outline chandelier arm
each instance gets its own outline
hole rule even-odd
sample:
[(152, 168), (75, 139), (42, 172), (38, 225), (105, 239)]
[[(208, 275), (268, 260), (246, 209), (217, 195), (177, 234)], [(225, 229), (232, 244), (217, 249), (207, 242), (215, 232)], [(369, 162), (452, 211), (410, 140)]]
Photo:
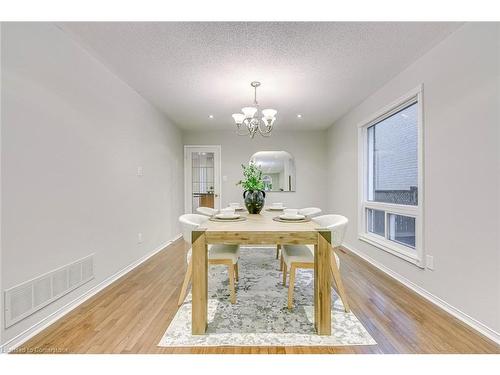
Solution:
[(270, 133), (272, 132), (264, 133), (259, 132), (260, 135), (265, 138), (270, 137), (271, 137), (272, 134)]
[(249, 129), (247, 128), (249, 127), (245, 127), (246, 131), (241, 132), (241, 128), (239, 125), (236, 129), (236, 134), (239, 136), (248, 136), (250, 133)]
[(260, 134), (264, 136), (264, 134), (269, 134), (269, 136), (273, 129), (273, 127), (272, 125), (268, 126), (268, 125), (264, 123), (265, 129), (264, 127), (264, 131), (261, 126), (262, 122), (259, 122), (258, 130)]

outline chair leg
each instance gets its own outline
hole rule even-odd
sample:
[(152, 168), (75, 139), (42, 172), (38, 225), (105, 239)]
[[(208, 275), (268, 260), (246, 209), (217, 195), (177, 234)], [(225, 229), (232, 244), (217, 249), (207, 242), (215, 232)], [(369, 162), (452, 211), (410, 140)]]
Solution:
[(228, 268), (229, 281), (230, 295), (230, 300), (232, 304), (236, 303), (235, 283), (235, 277), (234, 266), (231, 260), (229, 263), (227, 264)]
[(178, 306), (181, 306), (184, 301), (186, 297), (187, 291), (188, 286), (191, 279), (192, 271), (192, 262), (190, 261), (187, 266), (187, 270), (184, 279), (181, 289), (181, 290), (178, 302)]
[(345, 310), (345, 312), (350, 312), (350, 308), (347, 299), (347, 295), (346, 295), (341, 276), (339, 269), (336, 263), (334, 254), (332, 249), (332, 252), (330, 262), (330, 268), (332, 276), (333, 279), (337, 287), (337, 291), (342, 302)]
[(283, 263), (284, 265), (283, 255), (281, 255), (280, 260), (280, 271), (283, 271)]
[(294, 292), (295, 276), (296, 267), (295, 267), (294, 263), (292, 263), (290, 269), (289, 287), (288, 290), (288, 309), (292, 309), (293, 307), (293, 296)]
[(281, 245), (279, 244), (277, 244), (276, 253), (276, 259), (280, 258), (279, 257), (280, 249)]
[(234, 268), (235, 276), (236, 281), (239, 281), (239, 267), (238, 262), (234, 264)]
[(285, 262), (283, 260), (283, 270), (282, 268), (283, 276), (283, 285), (286, 286), (287, 270), (287, 266)]

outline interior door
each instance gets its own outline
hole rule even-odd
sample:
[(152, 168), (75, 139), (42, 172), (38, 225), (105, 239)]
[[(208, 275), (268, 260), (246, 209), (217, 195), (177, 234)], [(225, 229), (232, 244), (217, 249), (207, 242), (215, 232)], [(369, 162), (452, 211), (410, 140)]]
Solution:
[(220, 146), (185, 146), (185, 213), (196, 213), (196, 209), (201, 206), (220, 209)]

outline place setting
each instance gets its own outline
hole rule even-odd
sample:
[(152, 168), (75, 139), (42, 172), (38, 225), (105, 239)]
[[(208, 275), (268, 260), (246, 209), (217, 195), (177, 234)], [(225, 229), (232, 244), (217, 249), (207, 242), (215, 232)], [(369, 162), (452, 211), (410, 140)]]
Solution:
[(271, 206), (267, 207), (266, 210), (267, 211), (282, 211), (288, 207), (286, 207), (282, 204), (284, 203), (278, 202), (274, 202), (276, 203), (272, 203)]
[(301, 214), (300, 214), (298, 209), (284, 209), (282, 214), (273, 218), (274, 221), (280, 222), (284, 222), (288, 223), (292, 222), (297, 223), (304, 222), (308, 222), (311, 220), (308, 216)]
[(247, 211), (245, 207), (243, 207), (240, 203), (236, 202), (231, 202), (233, 203), (229, 203), (229, 208), (233, 208), (235, 212), (243, 212)]
[(220, 212), (210, 217), (209, 221), (222, 222), (230, 222), (245, 221), (247, 217), (240, 215), (245, 209), (238, 204), (240, 203), (231, 203), (229, 207), (223, 208), (220, 211)]

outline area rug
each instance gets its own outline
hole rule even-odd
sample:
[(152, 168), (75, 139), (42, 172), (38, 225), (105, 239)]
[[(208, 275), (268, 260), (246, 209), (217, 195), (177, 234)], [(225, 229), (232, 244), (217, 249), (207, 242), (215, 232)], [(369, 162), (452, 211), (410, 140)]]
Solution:
[(287, 288), (282, 285), (282, 274), (279, 270), (279, 262), (275, 258), (275, 248), (256, 248), (242, 248), (239, 263), (239, 281), (237, 285), (237, 304), (231, 304), (229, 298), (227, 266), (210, 266), (209, 277), (208, 327), (206, 335), (191, 335), (191, 292), (187, 295), (186, 299), (176, 314), (158, 345), (162, 347), (225, 346), (325, 346), (372, 345), (377, 344), (353, 313), (345, 313), (341, 300), (332, 287), (332, 336), (319, 336), (315, 333), (314, 324), (313, 291), (313, 270), (297, 270), (294, 300), (295, 305), (293, 311), (287, 308)]

